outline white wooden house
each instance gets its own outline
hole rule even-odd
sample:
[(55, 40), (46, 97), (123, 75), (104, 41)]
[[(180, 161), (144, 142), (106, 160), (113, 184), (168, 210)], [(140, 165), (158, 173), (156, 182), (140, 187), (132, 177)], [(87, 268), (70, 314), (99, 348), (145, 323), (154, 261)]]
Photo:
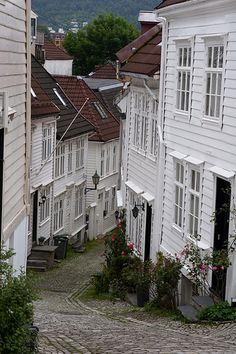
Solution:
[(31, 229), (32, 241), (38, 243), (39, 237), (45, 237), (45, 243), (51, 243), (53, 236), (60, 234), (66, 234), (71, 238), (80, 239), (83, 243), (86, 224), (84, 191), (86, 179), (86, 168), (88, 144), (88, 133), (94, 130), (94, 127), (82, 117), (56, 81), (32, 55), (32, 75), (33, 79), (32, 96), (32, 111), (33, 115), (32, 138), (32, 168), (31, 172), (32, 178), (31, 184), (32, 190), (32, 216)]
[(45, 63), (44, 64), (45, 69), (51, 74), (54, 75), (72, 75), (72, 70), (73, 58), (62, 49), (58, 47), (50, 40), (46, 38), (45, 38), (43, 46)]
[[(163, 1), (161, 5), (157, 7), (156, 12), (163, 24), (163, 34), (162, 47), (165, 64), (163, 68), (164, 83), (163, 92), (164, 101), (162, 103), (164, 140), (166, 148), (165, 155), (164, 184), (158, 187), (164, 190), (161, 241), (160, 249), (173, 255), (179, 253), (188, 241), (194, 241), (196, 235), (200, 236), (199, 247), (204, 250), (214, 249), (218, 250), (225, 247), (225, 242), (230, 242), (230, 234), (234, 233), (234, 221), (231, 217), (229, 211), (217, 214), (216, 222), (210, 222), (212, 215), (220, 209), (223, 203), (231, 204), (231, 209), (235, 208), (236, 138), (236, 59), (235, 55), (236, 45), (236, 3), (232, 0), (208, 0), (194, 1), (189, 1)], [(236, 301), (236, 256), (234, 251), (230, 255), (232, 263), (227, 272), (226, 289), (220, 295), (230, 302)], [(216, 284), (209, 273), (209, 280), (214, 291)]]
[(127, 234), (129, 238), (133, 243), (138, 254), (145, 259), (155, 258), (155, 246), (156, 240), (155, 236), (158, 228), (158, 218), (157, 211), (159, 200), (159, 196), (156, 197), (156, 188), (158, 179), (157, 168), (159, 164), (160, 155), (158, 125), (158, 107), (159, 85), (160, 57), (161, 28), (156, 23), (155, 16), (152, 14), (141, 13), (139, 19), (144, 26), (147, 18), (150, 26), (146, 27), (141, 36), (119, 51), (117, 55), (121, 65), (120, 72), (126, 82), (130, 82), (128, 88), (124, 93), (117, 101), (120, 108), (126, 114), (126, 118), (123, 122), (122, 127), (122, 152), (121, 175), (121, 188), (123, 205), (126, 209), (127, 230)]
[(1, 60), (0, 71), (0, 98), (1, 96), (0, 134), (0, 240), (6, 247), (14, 249), (15, 255), (11, 260), (14, 268), (18, 270), (26, 265), (27, 249), (27, 242), (29, 203), (29, 169), (30, 147), (30, 38), (30, 3), (27, 1), (12, 0), (14, 1), (0, 0), (0, 28), (1, 32), (0, 45), (0, 56)]
[(120, 126), (119, 122), (103, 102), (87, 85), (83, 79), (73, 76), (56, 76), (55, 78), (60, 84), (65, 92), (79, 110), (88, 97), (88, 101), (80, 113), (95, 127), (95, 131), (89, 134), (88, 149), (88, 153), (86, 156), (87, 168), (86, 172), (87, 182), (87, 188), (94, 188), (92, 181), (92, 177), (96, 171), (101, 178), (96, 191), (90, 190), (86, 195), (86, 199), (87, 213), (89, 221), (89, 228), (88, 230), (89, 238), (92, 239), (109, 231), (116, 225), (115, 213), (116, 209), (116, 195), (119, 173), (118, 175), (119, 163), (119, 140)]

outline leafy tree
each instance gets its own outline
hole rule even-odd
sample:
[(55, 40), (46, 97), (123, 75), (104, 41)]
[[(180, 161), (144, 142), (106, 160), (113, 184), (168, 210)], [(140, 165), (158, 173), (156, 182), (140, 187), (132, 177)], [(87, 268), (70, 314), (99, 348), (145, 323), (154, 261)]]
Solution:
[(0, 354), (29, 354), (33, 353), (32, 340), (28, 327), (32, 323), (33, 317), (33, 305), (32, 303), (35, 298), (35, 296), (30, 278), (26, 276), (22, 271), (18, 277), (14, 276), (12, 268), (8, 260), (13, 256), (13, 252), (4, 250), (0, 245)]
[(114, 61), (116, 58), (115, 53), (138, 36), (138, 31), (134, 26), (121, 17), (110, 14), (103, 14), (105, 15), (100, 15), (94, 19), (95, 20), (76, 33), (69, 32), (66, 37), (64, 43), (64, 47), (70, 55), (74, 56), (74, 74), (85, 75), (92, 71), (95, 65), (106, 63), (108, 61)]

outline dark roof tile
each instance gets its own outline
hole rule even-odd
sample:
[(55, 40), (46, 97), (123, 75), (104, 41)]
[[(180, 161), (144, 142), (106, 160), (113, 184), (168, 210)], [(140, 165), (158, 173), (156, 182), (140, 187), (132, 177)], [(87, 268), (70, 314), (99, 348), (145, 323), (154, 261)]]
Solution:
[(45, 51), (45, 56), (46, 60), (73, 60), (73, 58), (62, 49), (57, 47), (55, 44), (48, 39), (45, 38), (43, 48)]
[(164, 0), (154, 9), (159, 9), (169, 6), (177, 4), (184, 2), (190, 1), (188, 0)]
[(106, 63), (108, 64), (100, 65), (99, 65), (95, 67), (95, 71), (88, 76), (97, 79), (116, 79), (116, 70), (112, 63)]

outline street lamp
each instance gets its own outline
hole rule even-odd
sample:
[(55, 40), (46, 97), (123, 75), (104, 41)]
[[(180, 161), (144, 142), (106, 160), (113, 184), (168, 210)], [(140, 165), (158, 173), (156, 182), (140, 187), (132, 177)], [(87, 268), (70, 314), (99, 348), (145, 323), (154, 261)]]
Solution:
[(143, 212), (145, 210), (144, 205), (144, 203), (143, 203), (139, 205), (135, 203), (135, 205), (133, 209), (132, 210), (133, 217), (136, 219), (138, 216), (139, 211), (138, 207), (142, 207), (141, 208)]
[(92, 181), (95, 187), (93, 188), (85, 188), (85, 195), (88, 191), (93, 190), (97, 190), (97, 185), (98, 185), (100, 180), (100, 176), (98, 175), (97, 170), (96, 171), (92, 177)]

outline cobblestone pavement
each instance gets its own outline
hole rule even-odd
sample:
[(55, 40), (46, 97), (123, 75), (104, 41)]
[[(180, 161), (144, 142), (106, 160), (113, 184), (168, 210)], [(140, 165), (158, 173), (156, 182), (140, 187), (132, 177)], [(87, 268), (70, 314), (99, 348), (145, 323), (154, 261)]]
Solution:
[(158, 318), (143, 312), (142, 309), (137, 309), (126, 303), (116, 302), (87, 300), (78, 296), (87, 287), (90, 275), (97, 271), (101, 268), (103, 248), (102, 241), (97, 241), (94, 246), (87, 252), (67, 260), (56, 268), (44, 274), (37, 280), (41, 294), (40, 298), (35, 305), (35, 324), (40, 327), (39, 344), (39, 354), (63, 354), (78, 353), (89, 354), (122, 353), (129, 354), (136, 353), (143, 354), (147, 353), (176, 354), (188, 353), (193, 354), (219, 354), (236, 354), (236, 323), (219, 324), (211, 327), (197, 324), (186, 324), (166, 318)]

